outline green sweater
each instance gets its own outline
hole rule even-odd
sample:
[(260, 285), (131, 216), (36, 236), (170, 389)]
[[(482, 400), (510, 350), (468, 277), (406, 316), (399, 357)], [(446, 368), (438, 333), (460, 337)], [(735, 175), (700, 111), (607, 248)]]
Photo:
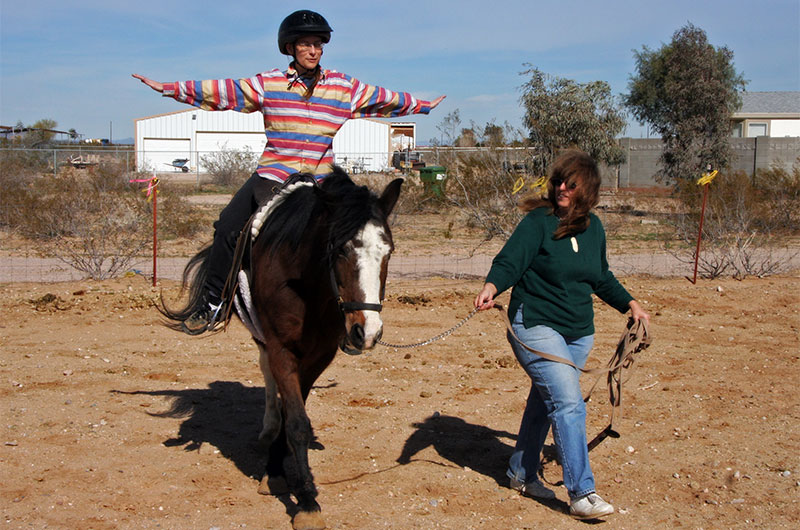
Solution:
[(583, 337), (594, 333), (592, 293), (623, 314), (629, 309), (628, 304), (633, 298), (608, 269), (605, 232), (598, 217), (591, 213), (589, 228), (576, 236), (556, 240), (552, 237), (560, 220), (547, 208), (536, 208), (525, 216), (494, 260), (486, 281), (495, 285), (499, 293), (513, 286), (509, 307), (509, 317), (513, 319), (520, 305), (523, 304), (523, 320), (526, 328), (538, 325), (546, 325), (568, 337)]

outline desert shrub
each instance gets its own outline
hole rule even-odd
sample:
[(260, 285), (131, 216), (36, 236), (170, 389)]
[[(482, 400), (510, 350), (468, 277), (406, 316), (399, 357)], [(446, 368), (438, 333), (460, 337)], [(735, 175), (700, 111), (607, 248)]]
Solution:
[(68, 170), (63, 172), (56, 178), (43, 178), (38, 182), (36, 191), (32, 196), (24, 225), (20, 227), (26, 236), (47, 241), (53, 248), (55, 257), (94, 279), (105, 279), (125, 270), (151, 240), (151, 234), (146, 203), (117, 169), (101, 163), (94, 171), (84, 174)]
[(509, 165), (499, 150), (487, 149), (461, 156), (453, 169), (448, 168), (448, 187), (447, 200), (467, 215), (469, 225), (484, 231), (487, 239), (497, 236), (509, 237), (524, 214), (517, 207), (518, 200), (524, 193), (529, 192), (537, 177), (523, 169), (514, 169), (514, 165)]
[(32, 187), (38, 175), (47, 169), (47, 162), (41, 153), (31, 150), (20, 150), (2, 149), (0, 153), (0, 190), (2, 190), (2, 200), (0, 200), (0, 227), (13, 229), (24, 219), (26, 210), (25, 205), (29, 203), (33, 191)]
[(800, 158), (798, 158), (790, 172), (780, 167), (774, 167), (768, 170), (758, 170), (753, 184), (760, 192), (764, 199), (765, 206), (764, 213), (768, 220), (766, 224), (789, 235), (795, 235), (800, 228)]
[[(105, 279), (127, 270), (131, 264), (152, 243), (152, 202), (147, 201), (138, 184), (129, 182), (133, 178), (120, 164), (103, 162), (90, 171), (70, 169), (60, 172), (57, 177), (31, 175), (23, 171), (20, 178), (12, 179), (13, 197), (5, 195), (4, 208), (8, 212), (6, 225), (26, 237), (40, 242), (40, 252), (49, 254), (94, 279)], [(163, 190), (159, 195), (159, 237), (190, 237), (202, 227), (198, 215), (180, 195)]]
[(258, 155), (246, 146), (243, 150), (229, 149), (226, 144), (221, 150), (200, 157), (202, 164), (210, 175), (214, 184), (225, 187), (237, 188), (245, 182), (257, 167)]
[[(782, 271), (796, 252), (789, 249), (786, 241), (797, 229), (797, 171), (792, 179), (786, 173), (775, 170), (761, 175), (756, 181), (743, 172), (721, 174), (710, 184), (703, 226), (700, 256), (695, 255), (702, 205), (703, 188), (690, 181), (681, 182), (676, 189), (683, 208), (672, 216), (676, 239), (684, 244), (670, 250), (682, 261), (694, 263), (696, 256), (701, 277), (712, 278), (727, 275), (740, 279), (749, 276), (766, 276)], [(779, 211), (783, 205), (794, 205), (794, 212)], [(781, 182), (768, 180), (772, 175), (788, 179)]]
[(351, 174), (351, 178), (356, 184), (366, 186), (379, 195), (391, 181), (397, 178), (403, 178), (404, 180), (399, 198), (393, 210), (393, 218), (398, 214), (406, 214), (418, 212), (420, 203), (423, 199), (423, 189), (418, 177), (412, 174), (407, 175), (391, 172), (384, 172), (367, 173)]
[[(201, 210), (189, 203), (186, 199), (186, 192), (179, 186), (170, 185), (171, 183), (162, 180), (158, 186), (159, 193), (157, 206), (158, 238), (168, 240), (182, 238), (191, 239), (204, 229), (208, 223), (207, 219)], [(152, 202), (146, 202), (147, 213), (152, 220)]]

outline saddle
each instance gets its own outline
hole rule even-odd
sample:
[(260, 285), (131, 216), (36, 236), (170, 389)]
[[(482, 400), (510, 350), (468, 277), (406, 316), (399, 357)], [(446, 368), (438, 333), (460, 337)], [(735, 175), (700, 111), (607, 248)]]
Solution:
[(226, 329), (232, 317), (234, 308), (241, 321), (257, 341), (264, 342), (264, 336), (254, 312), (250, 287), (252, 280), (252, 247), (269, 215), (292, 193), (299, 188), (319, 185), (312, 175), (302, 174), (294, 174), (280, 187), (276, 187), (274, 194), (269, 194), (262, 200), (264, 201), (250, 218), (240, 233), (234, 251), (232, 263), (221, 297), (226, 309), (222, 322), (222, 330)]

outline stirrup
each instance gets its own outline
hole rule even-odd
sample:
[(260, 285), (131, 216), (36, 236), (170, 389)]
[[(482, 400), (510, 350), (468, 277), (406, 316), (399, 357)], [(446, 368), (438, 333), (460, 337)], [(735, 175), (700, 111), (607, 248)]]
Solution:
[[(225, 304), (223, 303), (215, 307), (211, 305), (197, 310), (185, 320), (181, 322), (181, 328), (184, 333), (194, 336), (199, 335), (207, 331), (213, 331), (219, 323), (218, 318), (221, 314), (224, 314), (224, 308)], [(199, 324), (195, 327), (191, 327), (186, 323), (193, 320)]]

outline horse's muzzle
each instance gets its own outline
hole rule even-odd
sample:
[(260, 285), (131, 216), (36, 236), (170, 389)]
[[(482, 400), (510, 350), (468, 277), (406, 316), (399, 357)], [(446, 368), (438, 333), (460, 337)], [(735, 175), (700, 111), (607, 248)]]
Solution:
[(375, 346), (382, 336), (382, 325), (372, 337), (367, 338), (364, 326), (359, 323), (354, 323), (350, 328), (349, 332), (344, 337), (340, 345), (340, 349), (346, 353), (352, 355), (359, 355), (366, 349), (371, 349)]

